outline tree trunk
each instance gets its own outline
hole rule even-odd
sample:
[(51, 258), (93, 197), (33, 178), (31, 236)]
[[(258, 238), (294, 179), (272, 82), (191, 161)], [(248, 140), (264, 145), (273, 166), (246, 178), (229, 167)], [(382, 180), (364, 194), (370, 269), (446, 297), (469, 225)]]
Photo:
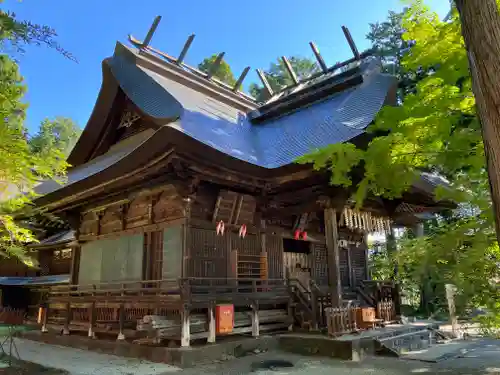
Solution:
[(495, 216), (497, 239), (500, 243), (500, 117), (500, 16), (495, 0), (455, 0), (462, 24), (462, 32), (468, 53), (469, 65), (471, 71), (473, 90), (476, 100), (477, 112), (481, 125), (492, 199)]

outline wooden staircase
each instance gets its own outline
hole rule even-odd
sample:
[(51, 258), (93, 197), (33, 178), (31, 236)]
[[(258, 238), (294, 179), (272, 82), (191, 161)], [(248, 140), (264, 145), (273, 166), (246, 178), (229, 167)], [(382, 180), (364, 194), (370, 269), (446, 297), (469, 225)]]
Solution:
[[(308, 288), (296, 279), (289, 279), (292, 302), (293, 314), (296, 325), (305, 330), (312, 331), (324, 331), (327, 327), (327, 318), (325, 314), (325, 309), (331, 307), (331, 298), (330, 293), (326, 292), (319, 287), (312, 280)], [(356, 298), (356, 293), (350, 292), (343, 295), (343, 306), (356, 306), (360, 303)]]

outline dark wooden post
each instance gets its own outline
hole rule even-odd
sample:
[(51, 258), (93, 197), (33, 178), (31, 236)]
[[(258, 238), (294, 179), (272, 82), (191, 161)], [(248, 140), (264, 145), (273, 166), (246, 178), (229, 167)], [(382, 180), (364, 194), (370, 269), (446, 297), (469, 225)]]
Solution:
[(352, 264), (352, 260), (351, 245), (350, 247), (348, 243), (346, 251), (347, 261), (348, 273), (348, 277), (349, 287), (351, 290), (354, 289), (354, 278)]
[[(126, 315), (125, 305), (123, 302), (120, 304), (118, 317), (119, 321), (119, 333), (117, 337), (117, 341), (122, 341), (126, 339), (124, 332), (125, 323)], [(125, 286), (123, 283), (121, 286), (121, 293), (122, 299), (124, 298), (125, 294)]]
[(183, 226), (183, 258), (182, 277), (185, 278), (190, 277), (189, 270), (189, 266), (191, 254), (190, 245), (190, 240), (189, 238), (191, 226), (191, 205), (193, 198), (189, 196), (184, 199), (184, 216), (185, 218)]
[(181, 347), (189, 347), (190, 345), (190, 312), (188, 308), (186, 307), (185, 306), (181, 312)]
[(340, 275), (339, 249), (338, 238), (338, 232), (336, 210), (329, 207), (324, 209), (325, 232), (327, 251), (328, 273), (332, 307), (340, 307), (342, 302), (342, 291)]
[(126, 339), (124, 332), (125, 321), (126, 315), (125, 305), (122, 303), (119, 308), (119, 333), (117, 337), (117, 341), (122, 341)]
[(288, 316), (292, 323), (289, 325), (288, 330), (291, 331), (293, 330), (294, 315), (295, 311), (294, 306), (293, 287), (291, 284), (290, 278), (286, 276), (286, 283), (288, 291), (289, 299), (287, 307), (288, 312)]
[(49, 309), (49, 304), (48, 302), (44, 308), (43, 306), (42, 315), (42, 323), (41, 332), (43, 333), (47, 333), (48, 331), (48, 327)]
[[(69, 301), (66, 305), (66, 312), (65, 321), (63, 329), (63, 335), (69, 335), (70, 333), (69, 327), (71, 322), (72, 315), (71, 308), (71, 304)], [(71, 292), (71, 286), (70, 288), (70, 294)]]
[(215, 304), (211, 303), (208, 309), (209, 332), (207, 340), (207, 343), (215, 343), (216, 341), (216, 331), (215, 310)]
[(94, 291), (92, 294), (92, 302), (89, 308), (89, 322), (88, 337), (95, 338), (95, 331), (94, 331), (96, 320), (96, 311), (95, 296), (95, 292), (96, 286), (94, 285), (92, 286)]
[(312, 280), (310, 280), (310, 284), (309, 286), (311, 298), (311, 305), (313, 318), (312, 321), (312, 327), (315, 331), (319, 329), (319, 323), (318, 318), (319, 316), (318, 311), (319, 313), (318, 301), (318, 297), (317, 293), (316, 288), (314, 288), (312, 284)]
[(254, 301), (251, 305), (252, 311), (252, 315), (251, 313), (252, 319), (252, 337), (259, 337), (260, 333), (259, 310), (258, 303), (259, 302)]
[(77, 246), (72, 247), (71, 256), (70, 277), (70, 284), (74, 285), (78, 284), (78, 275), (79, 271), (80, 259), (81, 249), (79, 245), (75, 245)]

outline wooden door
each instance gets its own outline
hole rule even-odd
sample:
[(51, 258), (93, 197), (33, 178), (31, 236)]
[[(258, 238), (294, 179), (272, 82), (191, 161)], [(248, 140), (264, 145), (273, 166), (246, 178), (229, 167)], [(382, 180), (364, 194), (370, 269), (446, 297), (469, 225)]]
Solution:
[(144, 280), (162, 280), (163, 260), (163, 231), (155, 231), (153, 232), (148, 232), (144, 234), (144, 244), (145, 253), (144, 255), (145, 261)]

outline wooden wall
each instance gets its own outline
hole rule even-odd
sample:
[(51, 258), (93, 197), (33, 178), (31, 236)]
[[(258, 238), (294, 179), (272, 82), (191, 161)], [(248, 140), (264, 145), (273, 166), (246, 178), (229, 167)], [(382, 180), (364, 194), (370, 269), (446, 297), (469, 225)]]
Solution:
[(137, 281), (142, 279), (143, 267), (143, 235), (140, 234), (136, 235), (131, 235), (108, 239), (104, 239), (88, 242), (82, 245), (80, 258), (79, 277), (78, 283), (86, 285), (100, 283), (126, 281)]
[(122, 234), (128, 234), (146, 232), (160, 229), (172, 222), (184, 218), (184, 211), (183, 202), (174, 185), (170, 184), (153, 190), (140, 192), (134, 196), (128, 199), (109, 204), (105, 207), (96, 207), (87, 209), (81, 216), (79, 232), (79, 240), (84, 241), (93, 240), (101, 238), (110, 238)]

